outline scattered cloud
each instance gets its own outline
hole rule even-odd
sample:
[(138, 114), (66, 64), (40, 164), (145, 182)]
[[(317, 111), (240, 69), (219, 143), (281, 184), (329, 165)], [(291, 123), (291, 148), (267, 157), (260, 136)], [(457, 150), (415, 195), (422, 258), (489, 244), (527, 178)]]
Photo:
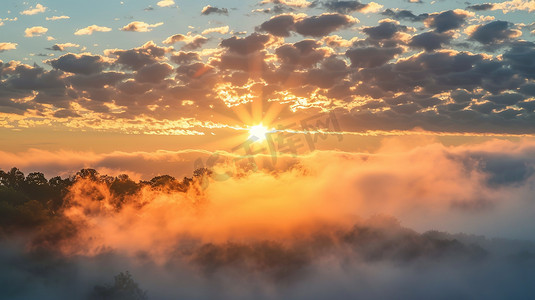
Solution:
[(3, 52), (8, 50), (12, 50), (16, 49), (17, 45), (18, 45), (17, 43), (5, 42), (1, 42), (0, 45), (0, 52)]
[(35, 7), (31, 7), (28, 9), (21, 12), (22, 15), (33, 15), (45, 12), (47, 9), (48, 8), (40, 4), (36, 4), (36, 6)]
[(169, 7), (175, 5), (175, 4), (174, 0), (162, 0), (158, 2), (157, 1), (157, 5), (160, 7)]
[(67, 48), (76, 48), (80, 47), (80, 45), (72, 43), (65, 43), (61, 44), (56, 44), (49, 48), (48, 48), (49, 50), (58, 51), (63, 51)]
[(203, 30), (201, 34), (204, 35), (208, 34), (213, 33), (227, 34), (229, 31), (229, 26), (223, 26), (221, 27), (208, 28), (204, 30)]
[(111, 28), (102, 26), (94, 25), (92, 25), (81, 29), (79, 29), (73, 34), (78, 35), (92, 35), (94, 31), (95, 32), (108, 32), (112, 30)]
[(201, 15), (220, 14), (224, 15), (228, 15), (228, 9), (224, 8), (212, 7), (214, 6), (206, 5), (201, 11)]
[(272, 17), (271, 19), (261, 24), (257, 29), (278, 36), (290, 36), (290, 32), (294, 31), (304, 36), (321, 37), (325, 36), (339, 29), (347, 27), (359, 22), (359, 20), (353, 17), (347, 15), (336, 13), (327, 13), (317, 16), (308, 16), (289, 14), (284, 14)]
[(363, 13), (374, 13), (379, 11), (383, 6), (377, 3), (373, 2), (368, 3), (364, 4), (359, 1), (353, 0), (355, 1), (339, 1), (328, 1), (323, 4), (326, 9), (332, 11), (336, 11), (334, 12), (349, 14), (356, 11)]
[(122, 31), (144, 32), (151, 32), (153, 28), (163, 25), (163, 21), (155, 24), (148, 24), (144, 22), (136, 21), (134, 21), (130, 23), (121, 28)]
[(499, 43), (513, 39), (522, 35), (521, 31), (513, 28), (514, 24), (505, 21), (501, 21), (497, 20), (483, 25), (477, 25), (468, 27), (466, 31), (470, 38), (471, 39), (477, 41), (482, 44), (487, 45), (495, 45)]
[(304, 8), (310, 6), (312, 3), (306, 0), (262, 0), (261, 3), (262, 4), (266, 4), (271, 3), (289, 6), (291, 7)]
[(507, 1), (499, 3), (493, 3), (492, 6), (492, 10), (500, 10), (504, 13), (507, 13), (520, 10), (524, 11), (531, 12), (535, 11), (535, 0), (510, 0), (512, 1)]
[(29, 37), (40, 36), (44, 34), (45, 34), (48, 30), (49, 29), (41, 26), (33, 26), (35, 27), (26, 28), (25, 31), (25, 37)]
[(177, 42), (185, 40), (186, 36), (181, 34), (177, 34), (173, 35), (164, 40), (162, 43), (167, 45), (171, 45)]
[(65, 19), (70, 19), (70, 17), (65, 15), (61, 15), (63, 16), (56, 16), (50, 17), (46, 17), (46, 20), (53, 21)]

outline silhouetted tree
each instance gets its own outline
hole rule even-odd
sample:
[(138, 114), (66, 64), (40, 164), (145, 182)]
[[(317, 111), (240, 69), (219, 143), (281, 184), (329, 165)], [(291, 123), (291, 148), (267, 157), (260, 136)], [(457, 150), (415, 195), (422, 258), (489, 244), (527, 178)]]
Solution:
[(125, 174), (122, 174), (115, 177), (110, 186), (110, 190), (112, 194), (117, 200), (115, 204), (117, 208), (120, 208), (124, 202), (126, 196), (132, 195), (139, 191), (142, 185), (138, 185), (135, 181), (131, 180), (129, 176)]
[(20, 189), (24, 183), (25, 181), (25, 177), (23, 172), (22, 172), (18, 169), (14, 167), (8, 172), (4, 172), (0, 173), (1, 178), (0, 179), (0, 183), (5, 186), (15, 189)]
[(115, 276), (113, 285), (100, 286), (100, 285), (95, 286), (93, 293), (90, 298), (92, 300), (148, 300), (147, 292), (142, 290), (139, 286), (134, 280), (131, 274), (127, 271), (124, 273), (122, 272)]
[(100, 176), (97, 170), (88, 168), (86, 169), (82, 169), (78, 172), (76, 173), (76, 177), (79, 178), (87, 179), (91, 180), (98, 181)]

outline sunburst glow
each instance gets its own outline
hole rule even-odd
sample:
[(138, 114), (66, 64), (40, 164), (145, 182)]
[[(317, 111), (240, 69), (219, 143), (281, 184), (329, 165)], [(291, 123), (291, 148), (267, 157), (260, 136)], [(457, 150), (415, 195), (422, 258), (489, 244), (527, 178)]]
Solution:
[(256, 141), (262, 141), (266, 139), (266, 134), (269, 133), (269, 129), (261, 124), (259, 124), (249, 128), (249, 139), (252, 139)]

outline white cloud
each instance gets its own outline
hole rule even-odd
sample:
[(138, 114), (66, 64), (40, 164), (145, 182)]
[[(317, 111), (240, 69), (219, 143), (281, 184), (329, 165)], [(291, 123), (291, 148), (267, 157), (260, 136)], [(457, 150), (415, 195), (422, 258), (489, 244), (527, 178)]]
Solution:
[(152, 30), (152, 28), (154, 28), (160, 26), (164, 24), (165, 23), (161, 22), (154, 24), (148, 24), (144, 22), (138, 21), (134, 21), (130, 23), (121, 28), (122, 31), (144, 32), (148, 32)]
[(307, 7), (311, 4), (309, 1), (305, 0), (264, 0), (260, 3), (262, 4), (273, 3), (278, 3), (283, 4), (289, 6), (297, 7), (301, 7), (302, 8)]
[(48, 31), (48, 28), (47, 28), (40, 26), (33, 26), (35, 27), (26, 28), (25, 32), (25, 36), (28, 37), (40, 36)]
[(78, 30), (73, 34), (78, 35), (90, 35), (94, 33), (92, 32), (108, 32), (112, 30), (111, 28), (102, 26), (94, 25), (92, 25)]
[(56, 16), (50, 17), (46, 17), (46, 20), (51, 21), (59, 20), (64, 19), (70, 19), (70, 17), (68, 16), (62, 15), (64, 16)]
[(157, 5), (161, 7), (169, 7), (173, 5), (175, 5), (175, 4), (174, 0), (162, 0), (157, 3)]
[(56, 44), (52, 47), (55, 50), (64, 51), (66, 47), (67, 48), (76, 48), (80, 47), (80, 45), (72, 43), (68, 42), (70, 43)]
[(40, 13), (42, 13), (46, 11), (47, 7), (44, 6), (40, 4), (38, 4), (34, 7), (31, 7), (28, 9), (21, 12), (22, 15), (34, 15)]
[(506, 13), (519, 10), (523, 10), (526, 11), (531, 12), (535, 11), (535, 0), (513, 0), (509, 1), (506, 1), (501, 3), (497, 3), (493, 4), (493, 6), (492, 10), (502, 10), (503, 13)]
[(384, 6), (375, 2), (370, 2), (371, 3), (367, 3), (369, 4), (360, 11), (363, 13), (376, 13), (382, 10), (383, 7)]
[(205, 35), (211, 33), (216, 33), (225, 34), (229, 32), (229, 26), (224, 26), (222, 27), (218, 27), (205, 29), (202, 33), (202, 35)]
[(16, 49), (17, 45), (18, 45), (17, 43), (5, 42), (1, 42), (0, 45), (0, 52), (2, 52), (8, 50), (12, 50)]

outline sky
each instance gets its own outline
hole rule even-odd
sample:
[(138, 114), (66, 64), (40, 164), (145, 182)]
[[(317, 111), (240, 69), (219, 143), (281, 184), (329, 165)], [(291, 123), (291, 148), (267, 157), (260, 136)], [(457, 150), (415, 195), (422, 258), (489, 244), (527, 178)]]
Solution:
[[(289, 1), (153, 1), (31, 2), (5, 1), (1, 13), (1, 80), (0, 125), (6, 150), (18, 151), (33, 147), (30, 140), (43, 143), (50, 138), (56, 149), (73, 148), (71, 136), (88, 136), (81, 148), (102, 151), (105, 146), (91, 135), (96, 132), (126, 140), (125, 135), (136, 135), (137, 144), (160, 143), (146, 135), (209, 136), (203, 143), (247, 133), (247, 128), (262, 123), (269, 128), (293, 126), (295, 131), (307, 131), (300, 123), (310, 117), (335, 113), (339, 126), (328, 130), (365, 135), (368, 131), (386, 135), (396, 131), (422, 131), (452, 135), (530, 135), (534, 130), (533, 37), (533, 1), (511, 1), (487, 3), (452, 1), (391, 1), (363, 3), (356, 1)], [(164, 143), (151, 150), (169, 147)], [(188, 142), (173, 149), (191, 146)]]
[[(31, 231), (0, 227), (0, 280), (9, 282), (0, 293), (10, 299), (62, 299), (76, 294), (81, 300), (95, 287), (129, 269), (151, 299), (345, 299), (364, 298), (395, 299), (475, 299), (534, 298), (532, 282), (535, 258), (535, 43), (535, 0), (474, 1), (418, 0), (246, 0), (105, 0), (84, 1), (52, 0), (26, 1), (2, 0), (0, 16), (0, 221), (12, 220), (17, 211), (43, 222)], [(36, 191), (9, 183), (12, 166), (30, 175), (21, 181), (58, 176), (72, 179), (61, 191), (60, 208), (22, 198)], [(103, 177), (88, 178), (76, 173), (83, 168), (93, 168)], [(116, 183), (133, 189), (118, 195)], [(41, 221), (39, 209), (54, 211)], [(209, 173), (193, 173), (201, 168), (211, 169)]]

